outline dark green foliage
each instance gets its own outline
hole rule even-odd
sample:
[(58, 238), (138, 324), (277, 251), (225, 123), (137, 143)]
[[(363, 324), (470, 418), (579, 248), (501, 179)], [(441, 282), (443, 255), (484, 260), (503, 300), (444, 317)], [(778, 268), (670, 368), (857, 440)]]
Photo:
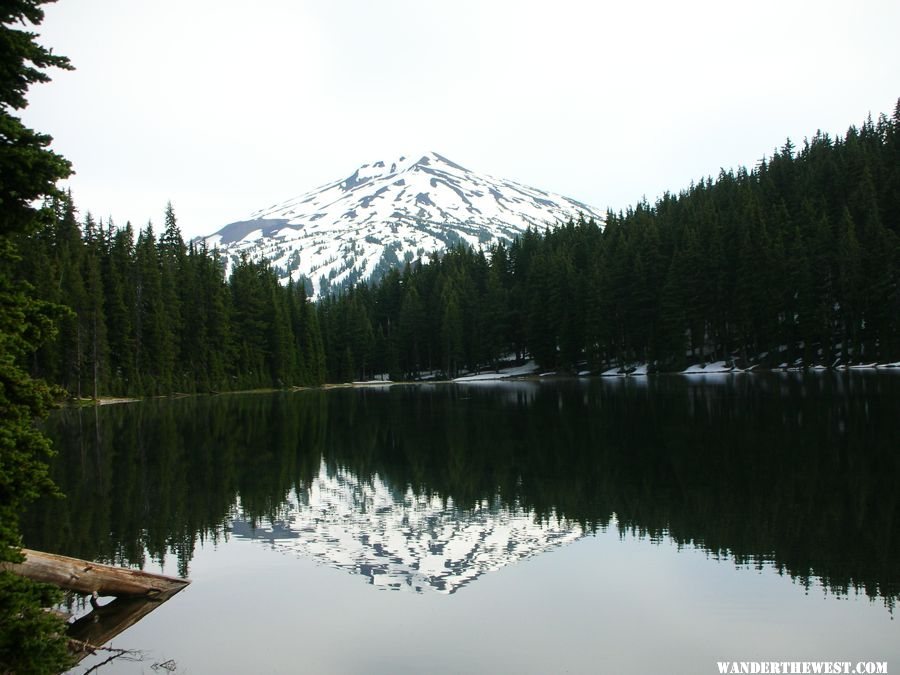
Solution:
[(61, 385), (74, 397), (155, 395), (321, 384), (325, 377), (325, 355), (316, 315), (301, 285), (281, 286), (268, 264), (242, 259), (235, 266), (226, 282), (222, 258), (202, 245), (183, 243), (172, 205), (166, 206), (164, 231), (158, 239), (150, 223), (138, 235), (136, 243), (130, 223), (123, 228), (95, 222), (89, 213), (79, 226), (70, 196), (60, 194), (46, 205), (37, 232), (19, 242), (25, 255), (16, 265), (16, 275), (33, 283), (37, 297), (60, 306), (57, 335), (27, 361), (33, 373)]
[(358, 285), (310, 306), (302, 284), (279, 285), (265, 262), (238, 259), (227, 282), (217, 252), (183, 242), (172, 205), (166, 205), (164, 233), (157, 239), (149, 224), (139, 235), (85, 218), (79, 227), (71, 197), (60, 196), (47, 206), (41, 230), (31, 238), (19, 274), (33, 283), (41, 298), (71, 308), (59, 318), (59, 337), (30, 360), (32, 371), (66, 387), (73, 395), (170, 393), (304, 385), (374, 378), (446, 377), (498, 367), (501, 360), (531, 358), (542, 368), (574, 373), (586, 367), (596, 371), (642, 361), (663, 371), (719, 359), (774, 366), (802, 361), (805, 365), (900, 359), (900, 238), (894, 194), (899, 190), (897, 119), (881, 118), (834, 140), (820, 132), (798, 150), (790, 141), (752, 171), (721, 172), (716, 180), (704, 179), (678, 195), (665, 194), (653, 206), (644, 201), (622, 213), (609, 213), (603, 226), (580, 218), (544, 231), (530, 230), (517, 240), (478, 253), (463, 245), (386, 273), (379, 283)]
[[(51, 401), (50, 389), (42, 382), (31, 378), (23, 367), (52, 332), (53, 307), (34, 299), (34, 289), (16, 274), (22, 259), (16, 245), (19, 239), (36, 231), (41, 215), (32, 207), (33, 201), (54, 193), (56, 181), (71, 173), (68, 162), (47, 149), (51, 139), (25, 127), (10, 111), (26, 107), (25, 96), (30, 84), (49, 80), (43, 69), (51, 66), (69, 68), (68, 62), (35, 43), (35, 34), (17, 27), (29, 22), (35, 26), (44, 18), (40, 0), (5, 2), (0, 13), (0, 196), (0, 562), (20, 561), (19, 518), (24, 507), (40, 495), (54, 492), (45, 461), (51, 453), (48, 440), (34, 428), (35, 419), (45, 413)], [(0, 672), (41, 673), (62, 671), (68, 662), (62, 622), (41, 609), (56, 598), (47, 588), (3, 571), (0, 575)], [(38, 256), (31, 264), (47, 272), (47, 256)]]
[[(661, 370), (675, 370), (691, 363), (718, 360), (773, 366), (801, 362), (806, 365), (900, 360), (900, 216), (896, 194), (900, 194), (900, 114), (850, 129), (843, 138), (832, 139), (820, 132), (798, 149), (789, 141), (753, 171), (721, 172), (716, 180), (704, 179), (678, 195), (666, 194), (652, 206), (645, 201), (623, 213), (608, 213), (604, 226), (578, 219), (540, 233), (531, 229), (509, 246), (495, 246), (485, 256), (458, 245), (426, 264), (418, 262), (373, 288), (361, 286), (320, 306), (330, 381), (364, 377), (370, 373), (395, 373), (410, 377), (432, 372), (449, 376), (495, 366), (500, 356), (532, 357), (541, 368), (572, 372), (586, 363), (593, 371), (642, 361)], [(373, 350), (367, 339), (368, 325), (384, 346)], [(358, 302), (373, 295), (376, 302)]]
[(0, 666), (4, 672), (17, 673), (58, 673), (70, 662), (67, 645), (68, 641), (64, 637), (64, 624), (60, 619), (43, 609), (62, 600), (62, 593), (48, 586), (37, 584), (15, 574), (0, 571)]
[(18, 516), (25, 504), (44, 492), (52, 491), (53, 487), (47, 476), (44, 460), (52, 454), (48, 441), (33, 425), (34, 419), (45, 414), (52, 402), (50, 390), (43, 382), (31, 378), (18, 365), (46, 335), (50, 328), (50, 323), (43, 311), (43, 306), (27, 297), (25, 285), (11, 283), (6, 264), (11, 248), (5, 238), (0, 239), (0, 245), (6, 250), (0, 250), (0, 418), (2, 422), (0, 429), (0, 560), (16, 560), (18, 554), (9, 548), (18, 546)]

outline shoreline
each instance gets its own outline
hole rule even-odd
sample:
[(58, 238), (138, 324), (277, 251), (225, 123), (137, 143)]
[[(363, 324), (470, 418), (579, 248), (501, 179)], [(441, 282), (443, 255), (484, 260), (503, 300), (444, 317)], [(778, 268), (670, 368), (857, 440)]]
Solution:
[(711, 376), (814, 373), (819, 374), (829, 373), (842, 374), (853, 372), (889, 372), (900, 373), (900, 367), (892, 364), (878, 366), (831, 368), (746, 369), (705, 371), (699, 370), (665, 372), (619, 373), (614, 374), (598, 373), (586, 374), (582, 373), (538, 372), (509, 374), (497, 373), (483, 373), (451, 379), (405, 380), (371, 380), (340, 383), (327, 383), (315, 386), (291, 386), (283, 388), (267, 388), (190, 393), (179, 392), (168, 395), (160, 395), (143, 397), (101, 396), (96, 399), (69, 399), (59, 402), (58, 407), (92, 407), (133, 403), (157, 399), (172, 399), (205, 396), (226, 396), (256, 394), (287, 393), (309, 391), (324, 391), (336, 389), (360, 389), (398, 386), (493, 383), (507, 381), (530, 382), (595, 379), (606, 380), (630, 380), (660, 376), (681, 376), (691, 379)]

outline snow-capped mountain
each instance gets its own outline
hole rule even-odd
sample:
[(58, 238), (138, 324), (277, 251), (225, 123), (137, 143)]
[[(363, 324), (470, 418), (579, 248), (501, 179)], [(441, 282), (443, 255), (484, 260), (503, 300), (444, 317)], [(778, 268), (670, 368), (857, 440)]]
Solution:
[(383, 589), (423, 591), (431, 590), (449, 595), (486, 573), (580, 539), (585, 534), (578, 524), (564, 524), (554, 517), (540, 523), (528, 512), (488, 503), (464, 510), (438, 496), (419, 496), (410, 489), (399, 495), (377, 477), (365, 482), (344, 469), (330, 474), (323, 464), (317, 477), (302, 494), (293, 493), (278, 521), (252, 524), (248, 519), (238, 517), (232, 521), (232, 534), (237, 537), (266, 541), (276, 549), (312, 558), (329, 566), (365, 576), (368, 582)]
[(389, 268), (421, 257), (426, 262), (432, 252), (444, 249), (461, 241), (477, 247), (501, 241), (508, 242), (532, 225), (540, 228), (583, 215), (601, 222), (603, 214), (581, 202), (509, 181), (476, 174), (438, 154), (430, 153), (421, 156), (401, 157), (395, 161), (367, 163), (348, 176), (290, 200), (253, 213), (248, 219), (230, 224), (205, 239), (208, 246), (217, 247), (233, 262), (244, 252), (252, 259), (268, 258), (284, 281), (305, 279), (313, 297), (370, 278), (379, 279)]

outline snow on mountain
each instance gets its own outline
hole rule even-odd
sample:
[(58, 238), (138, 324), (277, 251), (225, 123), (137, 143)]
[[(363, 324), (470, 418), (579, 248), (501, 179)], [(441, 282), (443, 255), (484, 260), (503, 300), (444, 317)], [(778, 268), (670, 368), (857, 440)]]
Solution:
[(510, 181), (476, 174), (434, 152), (417, 157), (401, 157), (396, 161), (365, 164), (348, 177), (276, 205), (255, 212), (246, 220), (232, 223), (205, 239), (208, 246), (219, 247), (231, 264), (245, 253), (253, 260), (267, 258), (279, 272), (282, 281), (307, 279), (307, 288), (314, 297), (373, 277), (377, 280), (390, 268), (421, 257), (426, 262), (432, 253), (462, 242), (478, 247), (501, 241), (508, 242), (531, 226), (541, 228), (583, 215), (602, 222), (601, 212), (580, 202)]
[(553, 517), (539, 523), (531, 513), (485, 502), (471, 509), (461, 509), (442, 497), (417, 495), (410, 489), (399, 495), (376, 476), (372, 481), (361, 480), (348, 471), (329, 472), (323, 462), (318, 475), (302, 494), (293, 493), (278, 521), (254, 523), (242, 517), (232, 521), (232, 533), (235, 537), (267, 541), (273, 548), (312, 558), (329, 566), (366, 577), (368, 582), (383, 589), (423, 591), (431, 590), (449, 595), (486, 573), (580, 539), (586, 534), (578, 524), (566, 524)]

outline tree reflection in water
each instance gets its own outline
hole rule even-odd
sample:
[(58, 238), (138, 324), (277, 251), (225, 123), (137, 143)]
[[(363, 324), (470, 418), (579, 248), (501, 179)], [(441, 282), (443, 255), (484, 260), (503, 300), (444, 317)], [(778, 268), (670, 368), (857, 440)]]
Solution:
[(58, 412), (47, 425), (59, 454), (51, 470), (67, 499), (42, 501), (25, 518), (26, 544), (33, 548), (131, 566), (175, 553), (181, 575), (186, 575), (197, 542), (227, 537), (235, 517), (239, 527), (281, 521), (303, 506), (322, 475), (349, 477), (360, 485), (379, 486), (397, 502), (420, 499), (448, 506), (462, 519), (486, 507), (526, 514), (537, 522), (563, 523), (570, 533), (614, 526), (622, 532), (695, 546), (743, 565), (770, 565), (806, 585), (817, 579), (833, 594), (860, 590), (892, 607), (900, 589), (900, 517), (896, 485), (900, 464), (896, 443), (896, 412), (900, 407), (900, 375), (892, 373), (830, 373), (727, 375), (718, 379), (675, 376), (607, 380), (411, 386), (189, 398)]

